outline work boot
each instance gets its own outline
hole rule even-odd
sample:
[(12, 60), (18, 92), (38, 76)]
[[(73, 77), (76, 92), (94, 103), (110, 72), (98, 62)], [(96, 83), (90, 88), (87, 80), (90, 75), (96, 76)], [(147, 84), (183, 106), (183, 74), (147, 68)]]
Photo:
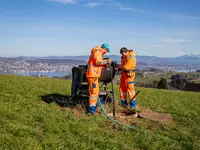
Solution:
[(137, 108), (136, 107), (136, 100), (132, 100), (130, 104), (130, 108), (133, 109)]
[(96, 113), (96, 106), (89, 106), (88, 109), (88, 114), (92, 114)]
[(120, 100), (122, 107), (125, 107), (127, 104), (127, 100), (121, 100), (123, 99)]

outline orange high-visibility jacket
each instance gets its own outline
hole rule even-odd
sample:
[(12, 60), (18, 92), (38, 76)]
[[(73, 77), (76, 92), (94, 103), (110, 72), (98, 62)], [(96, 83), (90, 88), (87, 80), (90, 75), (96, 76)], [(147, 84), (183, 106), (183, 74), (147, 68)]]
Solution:
[(105, 52), (104, 49), (101, 48), (97, 46), (93, 48), (91, 52), (91, 54), (88, 61), (88, 65), (86, 75), (87, 78), (90, 77), (100, 78), (102, 69), (103, 66), (104, 68), (107, 63), (107, 60), (103, 60), (103, 56)]
[(134, 70), (136, 67), (136, 54), (133, 50), (129, 50), (129, 53), (126, 57), (122, 57), (121, 59), (121, 63), (123, 67), (123, 70), (130, 71), (130, 70)]

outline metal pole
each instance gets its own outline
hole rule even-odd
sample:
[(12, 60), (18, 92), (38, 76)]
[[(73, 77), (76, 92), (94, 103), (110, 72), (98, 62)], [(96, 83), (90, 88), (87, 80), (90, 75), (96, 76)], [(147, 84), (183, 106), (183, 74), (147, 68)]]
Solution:
[[(111, 80), (112, 93), (113, 97), (113, 115), (115, 118), (115, 102), (114, 89), (113, 80), (112, 71), (114, 71), (114, 67), (113, 70), (110, 70)], [(113, 67), (112, 64), (111, 66)]]

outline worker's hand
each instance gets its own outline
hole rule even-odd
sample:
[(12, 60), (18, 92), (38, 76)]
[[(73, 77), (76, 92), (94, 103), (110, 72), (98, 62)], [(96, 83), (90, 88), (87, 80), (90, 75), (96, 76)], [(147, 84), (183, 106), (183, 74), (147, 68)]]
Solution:
[(123, 67), (124, 66), (120, 64), (119, 66), (118, 64), (118, 69), (122, 69)]
[(110, 66), (109, 64), (106, 64), (104, 68), (107, 70), (109, 70)]
[(110, 59), (107, 59), (107, 63), (110, 63), (108, 64), (112, 63), (112, 59), (108, 58)]
[(119, 64), (118, 66), (117, 64), (118, 71), (122, 71), (123, 69), (123, 65)]

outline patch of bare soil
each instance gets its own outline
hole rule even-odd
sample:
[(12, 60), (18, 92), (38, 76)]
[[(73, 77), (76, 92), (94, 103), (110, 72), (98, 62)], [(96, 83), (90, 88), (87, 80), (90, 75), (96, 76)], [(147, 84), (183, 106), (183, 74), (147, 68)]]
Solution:
[(115, 119), (120, 122), (128, 125), (132, 125), (137, 124), (137, 119), (142, 118), (149, 120), (158, 122), (163, 123), (171, 123), (173, 120), (172, 116), (170, 114), (166, 114), (155, 112), (154, 112), (151, 110), (141, 106), (138, 106), (136, 107), (137, 113), (132, 112), (131, 110), (127, 109), (116, 110), (114, 118), (113, 113), (108, 113), (109, 116)]
[[(115, 116), (113, 116), (112, 107), (112, 105), (110, 104), (108, 105), (104, 105), (104, 108), (108, 115), (119, 122), (129, 125), (136, 125), (137, 123), (137, 119), (145, 119), (162, 123), (170, 123), (174, 120), (173, 119), (170, 114), (166, 114), (155, 112), (154, 112), (151, 110), (141, 106), (137, 105), (136, 109), (137, 111), (136, 113), (132, 111), (129, 109), (124, 109), (120, 107), (116, 106)], [(63, 108), (63, 110), (71, 110), (71, 112), (75, 114), (78, 117), (80, 117), (86, 114), (87, 112), (86, 107), (83, 105), (77, 105), (76, 107), (72, 108)], [(103, 112), (102, 112), (100, 107), (97, 107), (97, 110), (96, 115), (103, 115)]]
[(142, 118), (144, 118), (150, 120), (159, 122), (164, 123), (169, 123), (173, 122), (173, 119), (170, 114), (164, 114), (156, 112), (140, 112), (138, 116)]

